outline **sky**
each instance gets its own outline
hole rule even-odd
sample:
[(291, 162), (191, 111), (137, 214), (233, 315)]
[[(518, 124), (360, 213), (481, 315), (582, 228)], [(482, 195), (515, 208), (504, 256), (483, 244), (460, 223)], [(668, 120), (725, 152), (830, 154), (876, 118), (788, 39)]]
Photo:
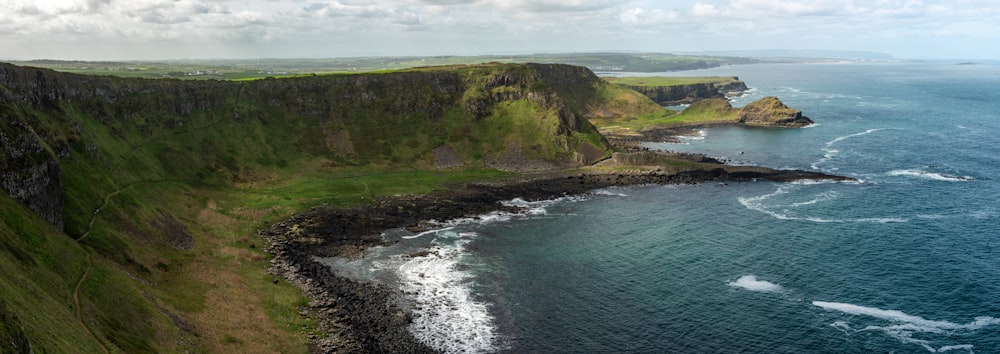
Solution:
[(133, 60), (197, 58), (321, 58), (371, 56), (515, 54), (550, 52), (591, 52), (596, 51), (679, 52), (774, 49), (805, 49), (856, 50), (886, 53), (900, 59), (1000, 59), (1000, 0), (679, 0), (675, 1), (543, 0), (237, 0), (0, 0), (0, 59)]

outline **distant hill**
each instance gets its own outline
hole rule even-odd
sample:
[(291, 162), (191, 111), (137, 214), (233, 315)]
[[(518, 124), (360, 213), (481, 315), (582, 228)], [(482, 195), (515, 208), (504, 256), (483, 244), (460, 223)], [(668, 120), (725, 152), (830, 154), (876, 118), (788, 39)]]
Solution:
[(86, 61), (37, 60), (14, 63), (21, 65), (36, 66), (65, 72), (126, 77), (235, 80), (271, 77), (284, 77), (328, 73), (353, 73), (447, 65), (492, 63), (532, 63), (565, 64), (587, 67), (596, 72), (661, 72), (710, 68), (723, 65), (746, 64), (758, 62), (753, 59), (728, 56), (682, 55), (663, 53), (553, 53), (463, 56), (399, 57), (310, 58), (292, 59), (203, 59), (152, 61), (118, 61), (114, 62)]
[(769, 50), (744, 50), (722, 51), (688, 52), (683, 53), (689, 55), (724, 56), (730, 56), (760, 59), (767, 58), (787, 58), (810, 59), (827, 59), (884, 60), (893, 59), (892, 55), (884, 53), (864, 51), (851, 51), (829, 50), (816, 49), (814, 50), (797, 50), (771, 49)]

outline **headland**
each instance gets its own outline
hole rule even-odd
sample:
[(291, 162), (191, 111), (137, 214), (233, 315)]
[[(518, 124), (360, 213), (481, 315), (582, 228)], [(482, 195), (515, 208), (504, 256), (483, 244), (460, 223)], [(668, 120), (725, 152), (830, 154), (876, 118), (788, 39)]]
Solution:
[[(811, 172), (724, 165), (704, 156), (660, 153), (615, 146), (603, 131), (611, 125), (648, 128), (685, 115), (667, 111), (642, 94), (602, 80), (585, 68), (552, 64), (489, 64), (420, 68), (376, 73), (324, 75), (248, 81), (192, 81), (76, 75), (43, 69), (0, 64), (0, 132), (3, 223), (0, 227), (0, 262), (6, 271), (0, 282), (6, 300), (0, 314), (11, 336), (39, 351), (98, 352), (198, 351), (223, 352), (302, 350), (361, 352), (427, 350), (404, 331), (408, 315), (399, 309), (393, 289), (345, 282), (310, 260), (313, 255), (351, 255), (381, 241), (377, 233), (391, 227), (420, 227), (420, 220), (444, 219), (503, 208), (496, 202), (513, 198), (544, 199), (615, 185), (753, 180), (839, 179)], [(271, 242), (266, 254), (253, 234), (260, 228)], [(284, 277), (271, 277), (264, 271), (269, 267)]]

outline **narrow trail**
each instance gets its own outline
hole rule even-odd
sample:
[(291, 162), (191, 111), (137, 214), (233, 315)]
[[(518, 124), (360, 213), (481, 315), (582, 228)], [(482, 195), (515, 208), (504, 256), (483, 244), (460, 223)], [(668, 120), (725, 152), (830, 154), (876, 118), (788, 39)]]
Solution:
[[(129, 183), (123, 188), (119, 187), (118, 180), (118, 172), (123, 165), (117, 164), (112, 171), (112, 183), (115, 189), (114, 191), (105, 195), (103, 204), (95, 210), (89, 222), (87, 231), (75, 240), (87, 256), (87, 268), (78, 281), (73, 292), (73, 297), (75, 306), (77, 320), (98, 343), (106, 354), (110, 354), (110, 352), (105, 344), (90, 328), (83, 319), (82, 314), (82, 307), (80, 301), (80, 289), (93, 268), (93, 264), (91, 252), (87, 249), (83, 247), (82, 241), (92, 233), (96, 219), (102, 209), (109, 205), (111, 198), (137, 183)], [(146, 145), (154, 143), (165, 137), (160, 137), (134, 146), (126, 153), (121, 157), (125, 160), (139, 149)], [(190, 133), (189, 131), (175, 133), (169, 135), (178, 135)], [(216, 124), (211, 124), (207, 126), (213, 126)]]
[(117, 189), (117, 186), (115, 191), (105, 196), (104, 202), (101, 206), (96, 209), (90, 220), (88, 227), (88, 231), (75, 240), (79, 242), (86, 238), (90, 234), (93, 229), (94, 224), (97, 216), (101, 209), (105, 208), (109, 204), (110, 198), (120, 193), (121, 193), (121, 189)]
[(93, 267), (93, 265), (90, 252), (87, 252), (87, 268), (77, 283), (73, 295), (75, 306), (77, 320), (97, 342), (103, 349), (104, 353), (109, 354), (110, 352), (103, 342), (90, 328), (83, 319), (82, 314), (82, 309), (79, 297), (79, 291), (83, 283), (86, 279)]
[(118, 194), (122, 191), (115, 182), (115, 190), (105, 196), (103, 204), (96, 209), (89, 222), (87, 231), (81, 236), (75, 240), (84, 252), (86, 252), (87, 268), (78, 281), (75, 287), (73, 294), (77, 320), (98, 343), (106, 354), (111, 353), (103, 342), (90, 328), (83, 319), (82, 314), (82, 307), (80, 301), (80, 289), (87, 278), (93, 267), (93, 264), (91, 252), (84, 248), (81, 242), (84, 239), (93, 231), (95, 221), (101, 209), (105, 208), (109, 204), (111, 197)]

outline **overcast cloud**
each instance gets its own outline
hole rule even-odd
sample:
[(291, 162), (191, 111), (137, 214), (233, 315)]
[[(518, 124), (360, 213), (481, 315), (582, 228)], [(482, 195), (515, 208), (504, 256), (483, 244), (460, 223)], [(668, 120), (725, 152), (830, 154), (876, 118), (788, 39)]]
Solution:
[(826, 49), (879, 51), (901, 58), (1000, 58), (1000, 4), (992, 0), (925, 1), (915, 0), (705, 0), (659, 1), (559, 0), (335, 0), (331, 1), (217, 0), (6, 0), (0, 4), (0, 58), (15, 59), (53, 58), (60, 59), (132, 59), (270, 57), (333, 57), (393, 55), (453, 55), (583, 51), (653, 51), (658, 52), (771, 49)]

